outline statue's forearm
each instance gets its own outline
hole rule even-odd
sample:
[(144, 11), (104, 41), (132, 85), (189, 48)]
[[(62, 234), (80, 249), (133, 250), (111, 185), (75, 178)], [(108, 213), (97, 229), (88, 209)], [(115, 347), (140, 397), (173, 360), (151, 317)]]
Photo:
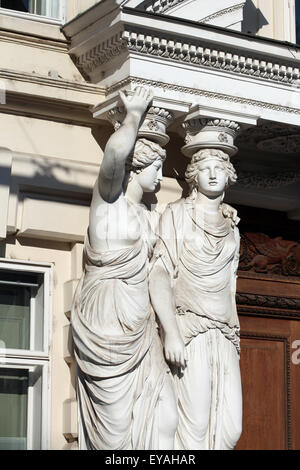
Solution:
[(159, 319), (165, 334), (171, 336), (180, 334), (177, 325), (175, 312), (176, 308), (174, 301), (174, 297), (169, 275), (162, 266), (156, 265), (152, 270), (149, 285), (149, 290), (152, 304), (155, 312)]

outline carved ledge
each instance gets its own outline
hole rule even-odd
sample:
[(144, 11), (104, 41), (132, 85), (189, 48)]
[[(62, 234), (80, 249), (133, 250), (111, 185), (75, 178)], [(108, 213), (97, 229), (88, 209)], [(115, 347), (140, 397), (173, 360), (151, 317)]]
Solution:
[(300, 181), (300, 172), (288, 171), (283, 170), (279, 173), (257, 173), (246, 171), (241, 171), (237, 170), (238, 176), (238, 180), (236, 184), (237, 188), (239, 186), (243, 188), (267, 189), (271, 189), (284, 187), (295, 183)]
[(125, 52), (137, 52), (144, 55), (150, 55), (181, 62), (188, 63), (198, 66), (208, 67), (238, 74), (246, 75), (251, 77), (260, 78), (287, 84), (292, 84), (300, 79), (300, 74), (299, 67), (294, 67), (282, 62), (275, 63), (267, 60), (261, 60), (252, 56), (241, 55), (220, 49), (213, 49), (199, 43), (196, 39), (187, 39), (186, 43), (170, 38), (166, 40), (166, 34), (160, 33), (156, 35), (145, 34), (137, 32), (135, 27), (135, 31), (125, 30), (121, 30), (116, 34), (104, 40), (83, 54), (76, 57), (75, 62), (77, 66), (83, 73), (88, 75), (100, 66), (105, 64), (115, 57), (120, 55)]
[(298, 311), (298, 315), (300, 319), (300, 299), (289, 298), (279, 297), (267, 295), (254, 294), (244, 293), (237, 293), (237, 305), (254, 306), (258, 306), (268, 308), (282, 309), (289, 310)]

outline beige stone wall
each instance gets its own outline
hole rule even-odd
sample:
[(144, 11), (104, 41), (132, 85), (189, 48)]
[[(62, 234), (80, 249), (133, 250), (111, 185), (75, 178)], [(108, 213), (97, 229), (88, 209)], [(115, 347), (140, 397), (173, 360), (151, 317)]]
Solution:
[[(257, 30), (257, 34), (262, 36), (284, 41), (295, 42), (295, 0), (248, 0), (249, 10), (247, 11), (252, 11), (253, 16), (253, 20), (256, 24), (254, 29)], [(253, 8), (258, 8), (255, 16), (253, 12)]]
[(69, 323), (63, 311), (63, 291), (64, 283), (70, 278), (71, 260), (71, 248), (70, 244), (56, 244), (49, 242), (43, 242), (35, 240), (25, 240), (13, 238), (9, 239), (6, 245), (5, 257), (9, 259), (26, 260), (34, 261), (38, 263), (47, 262), (53, 263), (54, 267), (54, 280), (52, 320), (52, 336), (50, 360), (51, 406), (51, 417), (50, 421), (51, 433), (51, 449), (65, 449), (68, 445), (63, 435), (63, 424), (64, 402), (70, 397), (71, 389), (69, 368), (67, 364), (64, 360), (63, 349), (63, 327)]
[(66, 19), (67, 22), (74, 18), (76, 16), (92, 6), (97, 3), (98, 3), (99, 0), (67, 0), (67, 4)]

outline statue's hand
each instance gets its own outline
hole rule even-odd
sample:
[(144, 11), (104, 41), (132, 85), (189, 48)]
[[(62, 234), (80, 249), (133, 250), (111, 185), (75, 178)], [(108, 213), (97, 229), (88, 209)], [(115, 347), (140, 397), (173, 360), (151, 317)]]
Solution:
[(185, 368), (186, 364), (186, 357), (185, 346), (180, 334), (176, 333), (173, 334), (165, 334), (164, 347), (166, 360), (179, 367)]
[(125, 95), (123, 91), (120, 92), (120, 97), (123, 103), (127, 113), (128, 114), (132, 113), (136, 115), (141, 118), (146, 111), (150, 104), (153, 99), (153, 92), (142, 87), (137, 87), (134, 92), (133, 96), (130, 98)]

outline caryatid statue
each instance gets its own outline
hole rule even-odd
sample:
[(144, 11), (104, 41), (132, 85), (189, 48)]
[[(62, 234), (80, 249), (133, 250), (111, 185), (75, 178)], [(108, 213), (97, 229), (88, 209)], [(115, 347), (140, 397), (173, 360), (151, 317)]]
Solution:
[[(240, 239), (237, 225), (239, 220), (234, 209), (223, 202), (225, 189), (236, 181), (237, 175), (228, 155), (237, 149), (233, 146), (233, 139), (238, 130), (238, 125), (234, 122), (218, 120), (212, 121), (200, 119), (187, 124), (187, 144), (183, 149), (186, 155), (192, 157), (186, 171), (185, 177), (190, 189), (189, 197), (168, 205), (160, 220), (159, 238), (154, 253), (154, 264), (150, 278), (150, 293), (153, 306), (159, 318), (166, 311), (176, 317), (177, 327), (173, 331), (169, 352), (170, 360), (178, 363), (173, 372), (178, 399), (179, 423), (175, 440), (175, 449), (199, 450), (204, 449), (233, 449), (240, 437), (242, 426), (242, 394), (239, 362), (240, 348), (239, 325), (235, 298)], [(187, 366), (179, 367), (184, 354)]]
[[(162, 178), (162, 167), (166, 153), (159, 144), (151, 140), (137, 137), (144, 122), (149, 123), (144, 135), (154, 136), (156, 126), (161, 130), (162, 122), (170, 117), (167, 111), (150, 107), (153, 95), (147, 90), (138, 86), (130, 100), (124, 93), (120, 94), (126, 116), (122, 123), (118, 123), (116, 131), (107, 142), (98, 178), (94, 188), (90, 212), (89, 226), (84, 248), (85, 260), (84, 272), (77, 289), (72, 310), (72, 327), (78, 374), (77, 394), (79, 421), (79, 449), (99, 450), (173, 449), (175, 433), (178, 421), (177, 406), (170, 371), (165, 360), (153, 312), (150, 308), (148, 285), (149, 261), (156, 241), (151, 214), (141, 202), (144, 192), (153, 192)], [(171, 327), (175, 321), (173, 315), (168, 323), (162, 317), (162, 323)], [(158, 140), (166, 137), (159, 131)]]

